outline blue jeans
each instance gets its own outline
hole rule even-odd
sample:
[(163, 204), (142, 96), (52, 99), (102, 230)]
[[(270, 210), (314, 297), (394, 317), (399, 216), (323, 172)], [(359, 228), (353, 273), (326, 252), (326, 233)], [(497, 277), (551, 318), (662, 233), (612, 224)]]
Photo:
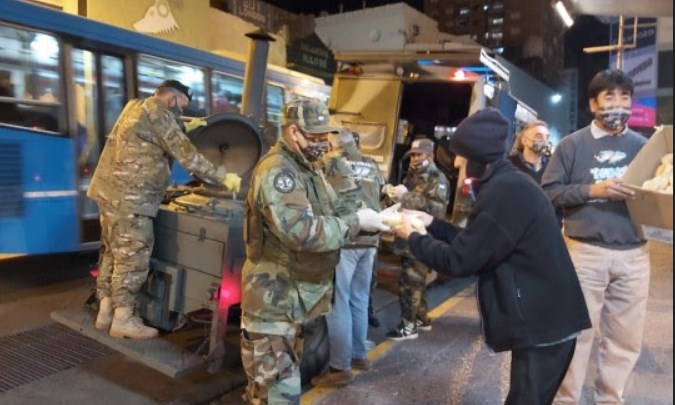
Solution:
[(372, 248), (342, 249), (339, 262), (336, 268), (335, 293), (335, 302), (332, 311), (326, 316), (330, 346), (330, 364), (334, 369), (345, 370), (351, 369), (351, 359), (365, 359), (367, 355), (366, 343), (368, 326), (368, 318), (367, 314), (373, 263), (377, 248)]

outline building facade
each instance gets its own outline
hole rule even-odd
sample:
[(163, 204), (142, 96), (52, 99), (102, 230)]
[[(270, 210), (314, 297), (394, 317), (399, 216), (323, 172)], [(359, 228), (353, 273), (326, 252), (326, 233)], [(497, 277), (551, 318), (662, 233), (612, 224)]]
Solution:
[(456, 35), (467, 35), (485, 47), (493, 50), (548, 85), (555, 87), (561, 84), (564, 53), (564, 27), (548, 0), (424, 0), (424, 13), (436, 20), (440, 31)]

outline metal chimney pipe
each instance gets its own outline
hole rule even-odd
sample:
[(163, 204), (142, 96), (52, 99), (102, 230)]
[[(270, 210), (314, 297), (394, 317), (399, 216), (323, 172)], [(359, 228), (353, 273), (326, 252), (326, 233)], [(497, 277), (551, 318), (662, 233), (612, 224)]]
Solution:
[(262, 125), (264, 100), (265, 80), (269, 46), (269, 43), (276, 40), (263, 30), (259, 30), (245, 35), (251, 39), (249, 50), (249, 57), (246, 65), (243, 88), (241, 113), (249, 117), (258, 125)]

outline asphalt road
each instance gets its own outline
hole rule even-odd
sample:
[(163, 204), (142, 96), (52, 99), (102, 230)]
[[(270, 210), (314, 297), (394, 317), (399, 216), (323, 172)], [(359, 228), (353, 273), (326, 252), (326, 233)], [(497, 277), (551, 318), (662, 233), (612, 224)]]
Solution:
[[(26, 257), (0, 260), (0, 368), (0, 404), (116, 404), (123, 403), (133, 405), (180, 404), (195, 404), (208, 403), (215, 398), (222, 398), (230, 392), (236, 397), (245, 379), (236, 350), (230, 351), (226, 369), (217, 375), (199, 373), (186, 378), (172, 379), (121, 354), (104, 350), (73, 365), (62, 366), (48, 355), (44, 356), (38, 351), (56, 351), (58, 356), (60, 348), (48, 346), (36, 349), (35, 345), (44, 340), (44, 336), (71, 332), (60, 328), (49, 318), (52, 311), (81, 305), (94, 290), (94, 280), (88, 273), (97, 261), (97, 252)], [(385, 340), (385, 334), (399, 323), (400, 312), (396, 295), (398, 271), (398, 260), (385, 260), (380, 263), (380, 286), (375, 292), (374, 306), (382, 323), (381, 327), (369, 330), (369, 339), (378, 344)], [(464, 287), (471, 280), (453, 281), (437, 281), (429, 287), (429, 302), (431, 307), (435, 307)], [(17, 381), (14, 374), (32, 360), (37, 363), (27, 381)], [(87, 340), (82, 343), (96, 346), (96, 342)], [(70, 335), (63, 338), (72, 340), (80, 335)], [(236, 342), (237, 336), (235, 330), (230, 338)]]

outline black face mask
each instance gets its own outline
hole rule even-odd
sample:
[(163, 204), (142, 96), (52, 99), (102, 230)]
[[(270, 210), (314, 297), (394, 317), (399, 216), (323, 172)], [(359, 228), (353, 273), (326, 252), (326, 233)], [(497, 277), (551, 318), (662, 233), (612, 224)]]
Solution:
[(307, 146), (304, 148), (300, 148), (305, 158), (310, 162), (315, 162), (321, 159), (324, 154), (328, 151), (329, 147), (329, 141), (314, 142), (307, 140)]
[(321, 159), (324, 154), (328, 151), (330, 145), (328, 140), (326, 139), (315, 142), (311, 137), (306, 135), (303, 131), (299, 130), (300, 133), (304, 138), (307, 144), (304, 148), (300, 147), (301, 152), (307, 161), (311, 162), (315, 162)]
[(470, 160), (468, 160), (466, 166), (466, 178), (473, 178), (478, 179), (482, 178), (486, 170), (487, 165)]
[(175, 117), (177, 120), (182, 115), (182, 111), (179, 105), (178, 100), (176, 96), (175, 95), (173, 100), (175, 104), (171, 106), (168, 107), (168, 109)]
[(465, 184), (463, 184), (462, 190), (464, 194), (469, 196), (475, 202), (476, 197), (480, 189), (481, 185), (481, 180), (484, 175), (487, 168), (487, 165), (480, 163), (474, 161), (468, 160), (466, 166), (465, 173), (466, 175)]

